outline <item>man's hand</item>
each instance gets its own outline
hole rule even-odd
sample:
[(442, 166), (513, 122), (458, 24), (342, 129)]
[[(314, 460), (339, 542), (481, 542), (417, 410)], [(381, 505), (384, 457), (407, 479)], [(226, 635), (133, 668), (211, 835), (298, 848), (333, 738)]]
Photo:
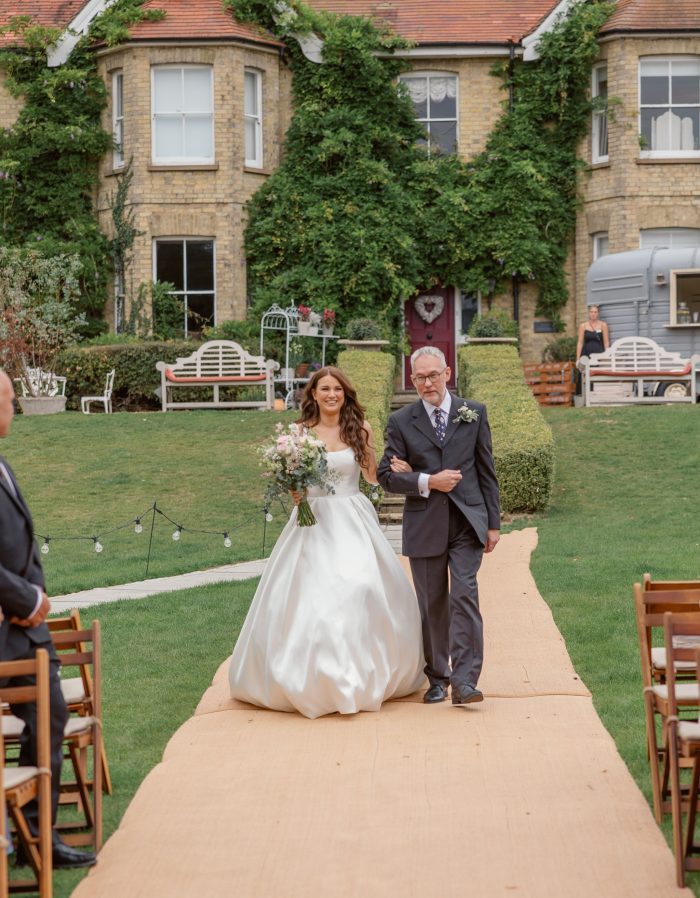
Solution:
[(484, 551), (487, 553), (491, 553), (499, 541), (500, 537), (500, 530), (487, 530), (487, 540), (486, 545)]
[(50, 612), (51, 608), (47, 594), (43, 591), (41, 604), (35, 613), (29, 619), (20, 619), (16, 617), (11, 618), (11, 623), (24, 628), (33, 628), (39, 626), (46, 618)]
[(462, 473), (458, 470), (446, 469), (436, 474), (430, 475), (428, 484), (429, 490), (436, 490), (448, 493), (462, 480)]

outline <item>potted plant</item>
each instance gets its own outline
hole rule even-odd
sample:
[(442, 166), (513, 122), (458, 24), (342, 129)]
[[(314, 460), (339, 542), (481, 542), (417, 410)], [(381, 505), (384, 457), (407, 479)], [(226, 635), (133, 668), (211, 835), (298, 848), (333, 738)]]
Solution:
[(301, 335), (318, 335), (318, 326), (320, 322), (320, 317), (311, 307), (301, 304), (297, 307), (298, 323), (298, 333)]
[(380, 323), (370, 318), (358, 318), (349, 320), (346, 326), (346, 338), (338, 341), (339, 345), (347, 349), (357, 349), (367, 351), (379, 351), (384, 347), (389, 345), (389, 340), (382, 339), (383, 333)]
[(82, 263), (77, 255), (65, 255), (47, 258), (33, 251), (0, 247), (0, 362), (20, 385), (18, 400), (24, 414), (50, 413), (65, 410), (65, 380), (57, 376), (56, 362), (61, 351), (76, 339), (84, 317), (76, 313), (75, 304), (78, 294), (78, 275)]
[(324, 336), (329, 336), (333, 335), (336, 318), (336, 314), (334, 310), (325, 308), (322, 315), (322, 332)]

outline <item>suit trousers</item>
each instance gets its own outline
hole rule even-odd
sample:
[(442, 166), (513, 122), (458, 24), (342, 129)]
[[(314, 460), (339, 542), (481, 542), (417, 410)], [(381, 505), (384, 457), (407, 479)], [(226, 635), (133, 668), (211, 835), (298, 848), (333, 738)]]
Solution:
[(425, 672), (431, 684), (476, 687), (483, 665), (483, 623), (479, 607), (477, 575), (483, 556), (483, 546), (472, 527), (456, 506), (450, 501), (449, 535), (446, 551), (440, 555), (427, 557), (410, 557), (410, 563), (421, 615), (424, 651), (426, 663)]
[[(64, 729), (69, 715), (60, 684), (60, 661), (53, 656), (50, 660), (49, 679), (50, 707), (51, 776), (52, 824), (55, 825), (58, 807), (60, 780), (63, 757), (63, 741)], [(32, 702), (11, 705), (11, 712), (25, 723), (20, 742), (19, 764), (23, 766), (35, 766), (37, 757), (37, 723), (36, 704)], [(24, 811), (29, 827), (33, 832), (38, 833), (38, 803), (34, 799), (25, 806)], [(35, 677), (12, 677), (8, 682), (8, 686), (34, 685)]]

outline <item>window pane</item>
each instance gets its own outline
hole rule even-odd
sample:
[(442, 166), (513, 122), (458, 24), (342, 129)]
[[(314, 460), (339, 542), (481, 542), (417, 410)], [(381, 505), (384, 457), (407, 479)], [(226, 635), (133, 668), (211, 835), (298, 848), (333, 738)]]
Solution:
[(466, 334), (474, 318), (478, 312), (478, 298), (477, 294), (470, 294), (462, 292), (461, 297), (461, 331)]
[(188, 157), (213, 158), (212, 121), (211, 116), (188, 116), (185, 120), (185, 148), (184, 155)]
[(646, 77), (644, 74), (641, 79), (641, 104), (654, 104), (667, 103), (670, 101), (669, 94), (669, 79), (667, 75)]
[(180, 111), (182, 107), (182, 71), (178, 69), (154, 69), (154, 97), (153, 108), (155, 113)]
[(257, 158), (256, 139), (256, 122), (252, 119), (245, 119), (245, 156), (247, 160), (254, 160)]
[(200, 332), (205, 326), (214, 324), (214, 294), (205, 294), (203, 295), (187, 295), (187, 302), (188, 311), (187, 322), (187, 326), (188, 334)]
[(440, 152), (444, 154), (450, 154), (455, 153), (457, 148), (456, 141), (457, 138), (455, 122), (430, 122), (430, 143), (431, 153)]
[(415, 118), (422, 119), (426, 118), (428, 113), (427, 96), (427, 78), (403, 78), (401, 79), (408, 89), (414, 108)]
[[(456, 105), (456, 96), (450, 96), (449, 92), (445, 91), (444, 86), (440, 85), (435, 90), (435, 80), (443, 81), (448, 79), (432, 79), (431, 84), (430, 118), (448, 118), (455, 119), (457, 114)], [(449, 79), (452, 85), (451, 92), (454, 92), (454, 83), (453, 79)]]
[(155, 158), (182, 157), (184, 153), (182, 126), (182, 119), (180, 115), (174, 116), (157, 116), (154, 123), (155, 131)]
[(246, 72), (244, 78), (244, 111), (246, 115), (258, 115), (258, 76), (254, 73)]
[(116, 117), (121, 117), (123, 113), (123, 74), (116, 74), (114, 81), (114, 113)]
[(214, 272), (213, 255), (214, 247), (212, 241), (187, 241), (186, 247), (187, 259), (187, 290), (214, 290)]
[(679, 76), (674, 74), (671, 80), (671, 101), (674, 105), (679, 103), (688, 104), (695, 104), (700, 103), (700, 75)]
[(211, 68), (185, 68), (184, 73), (184, 109), (188, 112), (202, 112), (208, 113), (212, 111)]
[(595, 149), (598, 157), (603, 157), (608, 156), (608, 123), (606, 114), (600, 114), (596, 116), (596, 145)]
[(156, 280), (173, 283), (177, 291), (184, 291), (184, 271), (183, 242), (160, 241), (156, 242)]

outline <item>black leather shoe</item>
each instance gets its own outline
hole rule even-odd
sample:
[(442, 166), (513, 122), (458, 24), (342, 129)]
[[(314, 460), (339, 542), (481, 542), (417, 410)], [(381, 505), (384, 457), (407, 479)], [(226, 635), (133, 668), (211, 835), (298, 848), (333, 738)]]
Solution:
[(481, 691), (468, 685), (463, 686), (452, 687), (452, 705), (458, 705), (482, 702), (484, 697)]
[(431, 686), (424, 695), (423, 699), (424, 703), (437, 703), (446, 700), (448, 692), (447, 691), (447, 687), (439, 683), (438, 683)]
[(80, 850), (61, 841), (55, 841), (52, 845), (52, 863), (54, 869), (65, 869), (72, 868), (89, 867), (96, 864), (96, 858), (95, 854), (89, 851)]

